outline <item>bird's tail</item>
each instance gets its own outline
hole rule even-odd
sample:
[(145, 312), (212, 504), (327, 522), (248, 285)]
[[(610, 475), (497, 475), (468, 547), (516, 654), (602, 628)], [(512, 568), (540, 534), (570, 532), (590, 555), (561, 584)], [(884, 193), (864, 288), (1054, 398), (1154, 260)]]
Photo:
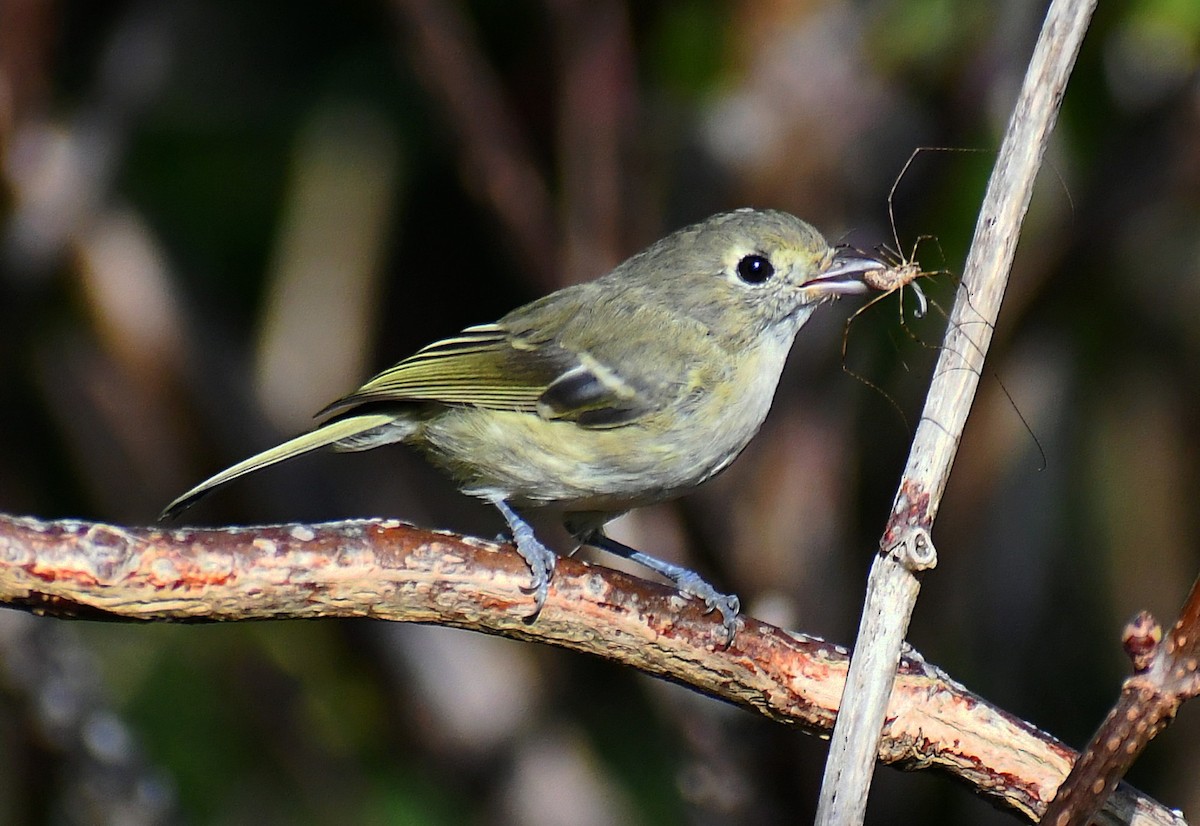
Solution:
[[(317, 449), (346, 440), (351, 441), (381, 427), (396, 424), (395, 416), (387, 414), (363, 414), (337, 419), (242, 461), (202, 482), (174, 500), (160, 513), (159, 520), (171, 519), (177, 516), (209, 492), (241, 476)], [(398, 432), (394, 439), (388, 440), (398, 440), (403, 437)]]

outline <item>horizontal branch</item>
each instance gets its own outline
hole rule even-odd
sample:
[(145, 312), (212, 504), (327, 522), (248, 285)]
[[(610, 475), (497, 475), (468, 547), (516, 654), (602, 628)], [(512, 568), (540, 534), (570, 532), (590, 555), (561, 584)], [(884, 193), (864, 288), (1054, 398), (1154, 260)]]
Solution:
[[(593, 654), (686, 686), (818, 736), (829, 736), (848, 666), (845, 648), (743, 617), (733, 643), (724, 647), (721, 622), (703, 613), (703, 605), (665, 586), (571, 559), (560, 559), (544, 609), (531, 621), (527, 567), (511, 547), (417, 528), (393, 520), (207, 529), (132, 528), (70, 520), (50, 521), (0, 515), (0, 604), (58, 617), (179, 622), (331, 617), (361, 617), (445, 625), (551, 644)], [(905, 769), (936, 767), (949, 772), (995, 802), (1035, 820), (1069, 769), (1076, 754), (1057, 740), (982, 700), (912, 652), (902, 658), (878, 759)], [(1121, 823), (1183, 823), (1180, 817), (1124, 786), (1105, 811)]]

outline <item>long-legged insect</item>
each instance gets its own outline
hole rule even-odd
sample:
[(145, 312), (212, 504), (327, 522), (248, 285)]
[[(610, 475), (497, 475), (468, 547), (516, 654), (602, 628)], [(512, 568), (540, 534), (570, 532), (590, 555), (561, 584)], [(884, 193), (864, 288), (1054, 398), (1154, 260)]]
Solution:
[(917, 240), (909, 256), (903, 256), (885, 248), (878, 249), (878, 257), (883, 263), (882, 268), (863, 274), (863, 281), (871, 288), (881, 292), (856, 310), (845, 322), (842, 346), (842, 368), (844, 372), (878, 393), (896, 410), (907, 429), (911, 429), (903, 410), (892, 395), (869, 379), (848, 367), (848, 345), (851, 327), (860, 316), (874, 305), (896, 293), (900, 294), (898, 305), (901, 329), (912, 339), (925, 346), (925, 342), (910, 330), (905, 320), (904, 301), (904, 289), (909, 287), (917, 299), (917, 306), (913, 314), (917, 319), (922, 318), (928, 313), (930, 302), (917, 279), (949, 274), (949, 270), (925, 271), (915, 256), (921, 243), (937, 239), (932, 236), (921, 236)]
[[(911, 287), (918, 303), (914, 316), (921, 319), (927, 314), (930, 302), (916, 279), (950, 274), (949, 270), (944, 269), (935, 271), (924, 270), (916, 259), (917, 250), (922, 243), (929, 241), (937, 242), (936, 236), (922, 235), (917, 240), (910, 254), (906, 257), (901, 255), (886, 247), (877, 248), (878, 258), (885, 265), (878, 269), (865, 272), (862, 277), (865, 284), (881, 293), (857, 310), (847, 321), (847, 330), (856, 317), (875, 304), (894, 293), (902, 292), (905, 287)], [(901, 302), (901, 317), (903, 320), (903, 303)]]
[[(845, 372), (882, 395), (899, 414), (908, 429), (907, 418), (894, 398), (873, 382), (847, 367), (847, 350), (850, 327), (857, 317), (875, 304), (894, 293), (899, 293), (899, 307), (901, 327), (909, 337), (925, 347), (932, 347), (910, 330), (904, 319), (903, 294), (904, 287), (910, 287), (917, 298), (918, 305), (914, 315), (918, 320), (927, 314), (930, 303), (917, 281), (921, 278), (952, 274), (948, 269), (933, 271), (924, 270), (916, 259), (917, 251), (922, 243), (932, 241), (941, 248), (936, 236), (924, 235), (918, 237), (907, 257), (902, 254), (894, 211), (894, 198), (897, 188), (917, 156), (924, 151), (977, 152), (982, 150), (960, 148), (918, 147), (909, 156), (889, 191), (887, 202), (889, 220), (893, 235), (894, 249), (879, 248), (881, 268), (864, 274), (863, 282), (881, 293), (859, 308), (847, 319), (842, 343), (842, 365)], [(1007, 399), (1036, 446), (1041, 457), (1041, 468), (1046, 466), (1046, 453), (1040, 441), (997, 373), (993, 368), (992, 373)], [(931, 302), (943, 317), (948, 318), (947, 313), (935, 302)], [(969, 303), (970, 297), (968, 292), (964, 297)]]
[(904, 315), (904, 289), (909, 287), (918, 300), (914, 314), (915, 318), (923, 318), (928, 312), (929, 302), (917, 279), (943, 274), (948, 274), (948, 270), (925, 271), (916, 257), (921, 244), (931, 241), (938, 243), (935, 236), (924, 235), (917, 238), (909, 255), (905, 256), (901, 251), (894, 211), (894, 198), (898, 187), (910, 167), (923, 148), (917, 148), (908, 158), (893, 183), (886, 200), (894, 247), (879, 247), (876, 251), (882, 267), (864, 274), (863, 282), (880, 293), (855, 311), (845, 322), (842, 346), (842, 365), (844, 371), (882, 396), (898, 412), (907, 429), (907, 419), (899, 405), (891, 395), (873, 382), (847, 367), (848, 347), (850, 329), (859, 316), (878, 303), (894, 293), (899, 293), (900, 327), (914, 340), (921, 341), (908, 327)]
[(920, 285), (916, 283), (918, 278), (949, 274), (949, 270), (925, 271), (915, 257), (921, 244), (928, 241), (938, 243), (935, 236), (923, 235), (917, 238), (908, 257), (903, 255), (895, 219), (894, 202), (896, 191), (908, 170), (920, 153), (928, 148), (919, 146), (910, 155), (892, 184), (887, 200), (888, 215), (893, 237), (894, 248), (890, 249), (884, 247), (879, 249), (881, 260), (887, 265), (863, 275), (864, 283), (881, 293), (862, 306), (846, 322), (846, 333), (843, 338), (843, 364), (846, 353), (846, 344), (850, 327), (857, 317), (872, 306), (893, 293), (899, 292), (901, 320), (903, 327), (903, 289), (910, 286), (918, 301), (915, 318), (923, 318), (928, 311), (929, 303)]

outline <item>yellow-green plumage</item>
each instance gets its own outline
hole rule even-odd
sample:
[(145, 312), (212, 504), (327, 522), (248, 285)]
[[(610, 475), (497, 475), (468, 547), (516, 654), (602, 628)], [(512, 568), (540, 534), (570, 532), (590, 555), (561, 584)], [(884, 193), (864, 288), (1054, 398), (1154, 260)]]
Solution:
[[(561, 511), (580, 541), (597, 541), (603, 523), (630, 508), (678, 495), (717, 474), (739, 454), (765, 418), (793, 338), (818, 302), (843, 293), (864, 292), (860, 273), (881, 266), (875, 261), (838, 256), (812, 227), (784, 212), (743, 210), (719, 215), (668, 236), (598, 280), (566, 288), (515, 310), (493, 324), (479, 325), (425, 347), (322, 411), (329, 421), (316, 430), (249, 459), (200, 484), (167, 507), (165, 514), (177, 513), (214, 488), (244, 474), (325, 445), (354, 451), (396, 441), (410, 442), (455, 478), (465, 492), (494, 502), (505, 516), (534, 572), (540, 606), (554, 561), (512, 509), (549, 506)], [(712, 604), (717, 595), (709, 589), (700, 593)]]

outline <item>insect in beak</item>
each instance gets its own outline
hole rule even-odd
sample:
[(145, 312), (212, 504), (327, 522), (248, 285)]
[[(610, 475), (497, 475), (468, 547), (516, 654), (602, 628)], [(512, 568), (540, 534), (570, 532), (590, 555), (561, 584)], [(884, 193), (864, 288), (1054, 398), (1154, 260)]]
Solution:
[(805, 283), (805, 288), (814, 289), (824, 295), (832, 296), (865, 294), (872, 289), (867, 280), (872, 273), (887, 269), (886, 263), (848, 248), (841, 248), (836, 251), (828, 267), (817, 277)]

